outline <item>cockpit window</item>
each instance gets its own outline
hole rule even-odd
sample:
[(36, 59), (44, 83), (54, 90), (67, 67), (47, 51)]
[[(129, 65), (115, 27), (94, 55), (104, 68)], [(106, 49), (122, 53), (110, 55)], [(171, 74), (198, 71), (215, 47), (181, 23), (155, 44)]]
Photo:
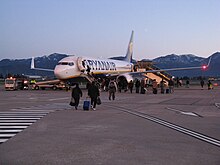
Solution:
[(75, 64), (72, 62), (59, 62), (58, 65), (66, 65), (73, 66)]
[(58, 65), (68, 65), (68, 62), (59, 62)]

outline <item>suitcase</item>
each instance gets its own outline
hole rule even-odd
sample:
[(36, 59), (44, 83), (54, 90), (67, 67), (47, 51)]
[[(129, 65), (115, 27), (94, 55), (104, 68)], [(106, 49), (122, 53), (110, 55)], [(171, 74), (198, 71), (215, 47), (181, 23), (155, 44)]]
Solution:
[(74, 98), (71, 98), (71, 100), (69, 104), (71, 106), (75, 106), (76, 105), (75, 102)]
[(88, 111), (90, 107), (90, 101), (86, 100), (83, 102), (83, 110)]
[(145, 94), (145, 90), (142, 86), (141, 88), (141, 92), (139, 93), (144, 94)]

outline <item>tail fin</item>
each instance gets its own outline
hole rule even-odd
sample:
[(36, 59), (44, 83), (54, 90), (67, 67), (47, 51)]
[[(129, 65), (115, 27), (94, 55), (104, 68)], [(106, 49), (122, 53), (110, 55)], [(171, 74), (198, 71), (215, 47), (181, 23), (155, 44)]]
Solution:
[(129, 42), (127, 51), (126, 55), (124, 59), (124, 61), (131, 62), (132, 62), (133, 48), (133, 39), (134, 31), (132, 31), (131, 37)]

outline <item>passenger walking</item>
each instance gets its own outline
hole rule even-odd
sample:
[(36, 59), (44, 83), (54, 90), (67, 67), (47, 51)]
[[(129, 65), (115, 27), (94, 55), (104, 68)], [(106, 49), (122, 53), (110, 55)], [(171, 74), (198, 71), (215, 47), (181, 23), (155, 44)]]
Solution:
[(213, 89), (212, 84), (210, 80), (208, 80), (208, 85), (207, 83), (208, 87), (208, 90)]
[(161, 94), (164, 94), (164, 92), (165, 88), (164, 90), (165, 85), (165, 81), (162, 79), (160, 82)]
[(123, 83), (122, 88), (123, 90), (124, 88), (124, 92), (127, 92), (128, 88), (127, 90), (128, 86), (128, 84), (127, 80), (123, 80), (122, 83)]
[(110, 99), (115, 100), (115, 94), (117, 89), (116, 84), (114, 81), (111, 81), (109, 84), (109, 88), (108, 86), (109, 92), (109, 100), (112, 100)]
[(177, 87), (178, 89), (180, 85), (181, 86), (179, 77), (177, 77), (176, 82)]
[(86, 71), (89, 76), (90, 74), (91, 69), (89, 65), (87, 65), (87, 67)]
[(179, 82), (180, 87), (181, 87), (183, 82), (182, 83), (182, 79), (180, 79)]
[(152, 85), (153, 90), (153, 94), (157, 94), (158, 83), (157, 83), (156, 79), (154, 79)]
[(174, 82), (172, 78), (168, 81), (169, 91), (169, 93), (173, 93), (174, 91)]
[(202, 79), (201, 78), (200, 84), (203, 89), (204, 84), (204, 80)]
[(186, 88), (189, 88), (189, 80), (186, 80)]
[(81, 89), (79, 87), (78, 83), (76, 83), (74, 88), (72, 90), (72, 95), (71, 93), (73, 100), (74, 98), (75, 108), (77, 110), (79, 104), (80, 96), (81, 98), (83, 94), (82, 93)]
[(108, 91), (108, 88), (110, 80), (107, 78), (105, 80), (105, 91)]
[(121, 94), (121, 91), (123, 87), (123, 85), (122, 80), (119, 80), (118, 83), (118, 90)]
[(96, 110), (97, 99), (99, 95), (100, 96), (99, 90), (97, 86), (96, 87), (95, 82), (94, 80), (90, 86), (89, 85), (88, 92), (89, 97), (90, 95), (91, 101), (91, 108), (94, 110)]
[(141, 81), (137, 79), (135, 84), (136, 92), (137, 93), (139, 93), (141, 83), (139, 82)]
[(145, 81), (146, 80), (142, 79), (140, 84), (141, 88), (141, 89), (140, 93), (143, 94), (145, 94)]
[(132, 93), (134, 84), (132, 80), (130, 80), (130, 82), (128, 84), (128, 88), (130, 91), (130, 93)]

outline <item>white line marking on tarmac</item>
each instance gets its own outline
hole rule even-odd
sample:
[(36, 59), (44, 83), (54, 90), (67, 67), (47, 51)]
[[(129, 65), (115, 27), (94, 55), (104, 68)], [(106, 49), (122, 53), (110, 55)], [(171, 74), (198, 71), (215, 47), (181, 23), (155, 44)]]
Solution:
[(192, 136), (196, 138), (207, 142), (217, 146), (220, 147), (220, 141), (218, 140), (207, 136), (190, 130), (179, 126), (162, 120), (160, 119), (159, 119), (145, 115), (140, 114), (135, 112), (128, 111), (128, 113), (135, 114), (133, 115), (139, 116), (160, 124), (173, 129), (188, 135)]
[(145, 114), (143, 114), (143, 113), (130, 110), (127, 109), (122, 107), (108, 106), (109, 107), (116, 108), (124, 112), (126, 112), (130, 114), (132, 114), (139, 117), (146, 119), (159, 124), (172, 129), (180, 132), (193, 137), (206, 142), (214, 145), (220, 147), (220, 140), (213, 138), (208, 136), (186, 128), (176, 125), (161, 119)]
[(41, 118), (37, 117), (27, 117), (23, 118), (9, 117), (11, 118), (0, 117), (0, 120), (17, 120), (15, 119), (24, 120), (38, 120)]
[[(56, 111), (63, 110), (67, 109), (69, 105), (64, 103), (59, 103), (55, 104), (52, 104), (42, 105), (27, 107), (14, 108), (6, 111), (1, 111), (0, 114), (0, 144), (2, 144), (13, 136), (27, 128), (38, 120), (42, 118), (48, 114)], [(66, 98), (50, 99), (50, 101), (69, 99), (68, 98), (70, 97), (64, 97)]]
[(42, 116), (46, 116), (48, 114), (36, 113), (21, 113), (23, 114), (17, 113), (18, 114), (12, 113), (3, 113), (5, 114), (0, 114), (0, 118), (2, 115), (2, 117), (9, 116), (19, 116), (17, 117), (22, 116), (34, 116), (38, 117)]
[(15, 136), (17, 134), (13, 134), (9, 133), (7, 134), (0, 134), (0, 138), (9, 138)]
[(71, 99), (68, 97), (63, 97), (65, 98), (61, 98), (49, 99), (49, 101), (51, 101), (62, 100)]
[(18, 120), (0, 120), (0, 123), (33, 123), (37, 121), (38, 120), (22, 120), (16, 119)]
[(188, 115), (192, 116), (199, 117), (199, 115), (195, 113), (191, 112), (186, 112), (175, 109), (174, 108), (166, 107), (166, 109), (179, 113), (184, 115)]
[(0, 129), (24, 129), (28, 127), (29, 126), (0, 126)]
[(15, 130), (11, 129), (9, 130), (0, 130), (0, 133), (18, 133), (24, 130), (20, 129), (22, 130), (18, 129), (13, 129)]
[(12, 114), (21, 115), (45, 115), (49, 113), (50, 112), (40, 112), (38, 113), (39, 112), (34, 112), (24, 111), (26, 112), (22, 111), (16, 111), (18, 112), (13, 111), (7, 112), (9, 111), (5, 112), (0, 112), (0, 115), (14, 115)]
[(42, 115), (35, 115), (37, 116), (29, 115), (22, 115), (18, 116), (14, 115), (0, 115), (0, 118), (13, 118), (14, 117), (15, 118), (16, 116), (17, 119), (22, 118), (30, 118), (39, 117), (37, 118), (45, 117)]
[[(31, 109), (27, 108), (29, 109), (25, 108), (13, 108), (9, 110), (16, 111), (21, 111), (25, 112), (23, 111), (32, 112), (51, 112), (55, 111), (50, 109), (46, 109), (39, 107), (40, 108), (34, 107), (36, 108), (29, 108)], [(42, 110), (43, 109), (45, 110)]]
[(6, 142), (8, 139), (9, 138), (5, 139), (0, 139), (0, 143)]
[(39, 98), (30, 97), (29, 99), (32, 100), (37, 99)]
[(218, 108), (220, 108), (220, 103), (215, 103), (215, 106)]
[(33, 123), (0, 123), (0, 126), (28, 126), (32, 124)]

